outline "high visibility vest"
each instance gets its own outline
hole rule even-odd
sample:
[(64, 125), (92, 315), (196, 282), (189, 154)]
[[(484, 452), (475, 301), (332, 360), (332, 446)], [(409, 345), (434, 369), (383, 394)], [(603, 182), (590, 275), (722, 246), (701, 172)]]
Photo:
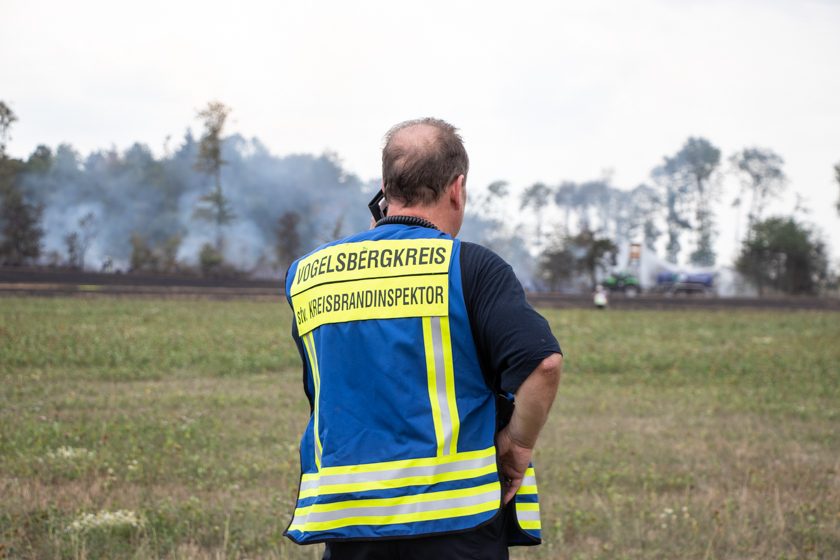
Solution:
[[(460, 267), (460, 241), (431, 228), (394, 224), (383, 226), (325, 245), (292, 264), (286, 279), (286, 293), (293, 310), (305, 365), (304, 385), (312, 411), (300, 445), (301, 479), (296, 507), (286, 535), (299, 544), (335, 540), (396, 538), (465, 531), (492, 520), (500, 510), (502, 493), (494, 448), (495, 396), (482, 377), (464, 300)], [(534, 470), (530, 468), (513, 510), (523, 544), (538, 544), (540, 536), (539, 508)]]

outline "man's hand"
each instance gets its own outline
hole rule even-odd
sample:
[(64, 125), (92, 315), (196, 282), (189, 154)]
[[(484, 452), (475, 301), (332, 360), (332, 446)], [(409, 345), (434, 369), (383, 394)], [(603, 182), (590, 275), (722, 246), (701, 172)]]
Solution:
[(508, 425), (498, 433), (496, 440), (497, 454), (501, 477), (506, 488), (503, 500), (505, 505), (513, 498), (521, 485), (540, 431), (546, 420), (558, 387), (562, 368), (562, 355), (552, 354), (544, 359), (522, 384), (515, 396), (515, 408)]
[(503, 484), (504, 492), (503, 501), (505, 505), (513, 498), (520, 487), (531, 459), (532, 449), (518, 443), (513, 439), (507, 426), (497, 434), (496, 443), (500, 473), (503, 478)]

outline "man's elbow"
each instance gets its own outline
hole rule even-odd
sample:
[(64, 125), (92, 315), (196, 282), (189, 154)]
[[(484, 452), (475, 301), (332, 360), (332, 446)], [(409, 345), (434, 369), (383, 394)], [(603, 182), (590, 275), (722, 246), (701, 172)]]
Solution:
[(535, 371), (547, 384), (556, 388), (559, 384), (561, 376), (562, 370), (563, 359), (562, 355), (558, 353), (554, 353), (544, 358)]

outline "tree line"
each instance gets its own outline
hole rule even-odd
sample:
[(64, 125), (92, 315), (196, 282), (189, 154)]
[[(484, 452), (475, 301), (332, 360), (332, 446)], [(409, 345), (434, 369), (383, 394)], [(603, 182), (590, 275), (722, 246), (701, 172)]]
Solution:
[(293, 258), (330, 239), (367, 226), (365, 200), (378, 185), (346, 172), (335, 153), (274, 155), (257, 139), (224, 133), (231, 108), (214, 101), (196, 113), (203, 129), (197, 138), (188, 130), (173, 149), (168, 138), (161, 157), (155, 156), (148, 146), (137, 143), (122, 152), (113, 149), (96, 151), (84, 157), (66, 143), (54, 149), (39, 145), (27, 159), (15, 159), (6, 154), (5, 143), (16, 116), (2, 101), (3, 149), (0, 159), (0, 231), (2, 235), (0, 263), (7, 265), (41, 264), (111, 271), (218, 275), (283, 272)]
[[(789, 293), (815, 293), (826, 281), (829, 273), (826, 246), (813, 227), (793, 216), (765, 216), (769, 203), (782, 195), (788, 184), (782, 157), (771, 149), (748, 146), (724, 158), (720, 149), (704, 138), (689, 137), (675, 154), (666, 156), (650, 173), (650, 182), (628, 190), (613, 186), (609, 177), (577, 183), (566, 181), (553, 185), (538, 182), (525, 188), (518, 201), (510, 200), (510, 192), (504, 182), (491, 184), (483, 201), (483, 214), (491, 206), (509, 207), (514, 203), (529, 216), (530, 228), (526, 235), (534, 241), (539, 253), (537, 274), (547, 289), (557, 289), (577, 277), (584, 277), (593, 288), (600, 274), (615, 265), (620, 241), (639, 241), (652, 251), (664, 245), (665, 260), (676, 265), (683, 255), (692, 266), (712, 268), (718, 260), (716, 249), (717, 226), (715, 208), (728, 201), (736, 210), (735, 236), (741, 244), (735, 268), (753, 283), (761, 293), (768, 289)], [(737, 190), (727, 193), (722, 189), (727, 173), (737, 179)], [(840, 188), (840, 166), (839, 162), (834, 170)], [(840, 200), (838, 196), (837, 209), (840, 215)]]
[[(40, 264), (108, 270), (199, 274), (278, 273), (297, 257), (321, 243), (367, 226), (365, 201), (379, 186), (379, 180), (363, 181), (345, 170), (336, 154), (274, 156), (256, 139), (224, 134), (231, 108), (214, 100), (196, 113), (202, 129), (198, 139), (188, 130), (174, 149), (168, 138), (160, 158), (146, 146), (138, 143), (124, 151), (98, 150), (83, 158), (71, 145), (38, 146), (27, 159), (10, 158), (5, 149), (17, 116), (0, 100), (0, 263), (7, 265)], [(692, 137), (650, 171), (650, 182), (628, 189), (617, 188), (608, 176), (584, 182), (534, 183), (515, 198), (508, 182), (496, 181), (474, 197), (462, 236), (489, 245), (531, 278), (531, 287), (556, 289), (575, 275), (587, 278), (591, 284), (614, 262), (620, 241), (637, 240), (653, 250), (662, 246), (666, 259), (674, 264), (684, 257), (692, 265), (710, 267), (717, 263), (715, 207), (729, 201), (746, 220), (735, 227), (742, 246), (736, 267), (759, 287), (792, 292), (813, 292), (828, 273), (825, 247), (811, 227), (793, 217), (765, 217), (768, 203), (782, 194), (787, 184), (782, 157), (768, 148), (747, 147), (726, 157), (708, 139)], [(725, 193), (722, 187), (725, 173), (738, 177), (738, 191)], [(513, 219), (511, 210), (517, 208), (524, 219)], [(834, 169), (840, 187), (840, 162)]]

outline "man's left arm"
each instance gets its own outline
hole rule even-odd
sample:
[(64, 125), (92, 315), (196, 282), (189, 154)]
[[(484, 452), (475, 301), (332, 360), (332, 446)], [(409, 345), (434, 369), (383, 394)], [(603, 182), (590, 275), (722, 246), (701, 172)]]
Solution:
[(506, 479), (504, 503), (508, 503), (515, 495), (522, 483), (540, 432), (547, 419), (559, 385), (562, 368), (562, 357), (558, 352), (545, 358), (540, 364), (524, 381), (515, 394), (515, 407), (509, 423), (497, 434), (496, 443), (501, 473)]

